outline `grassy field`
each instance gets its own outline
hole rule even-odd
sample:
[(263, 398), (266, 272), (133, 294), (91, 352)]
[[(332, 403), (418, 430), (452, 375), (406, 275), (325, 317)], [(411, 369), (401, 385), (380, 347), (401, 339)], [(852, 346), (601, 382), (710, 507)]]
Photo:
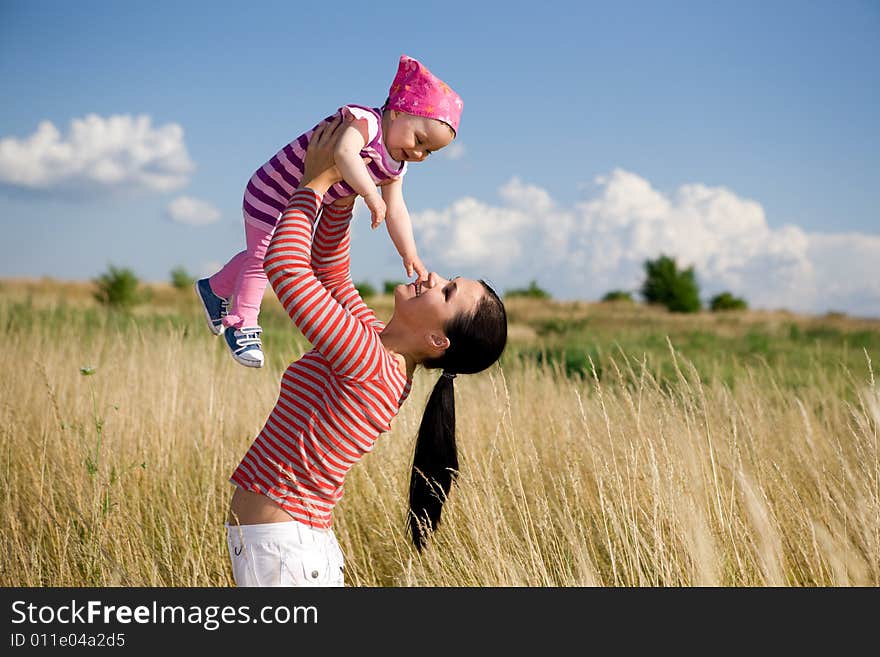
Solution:
[[(334, 525), (346, 558), (348, 586), (453, 586), (880, 585), (880, 381), (880, 320), (756, 311), (679, 316), (634, 304), (562, 303), (514, 299), (509, 301), (510, 345), (500, 364), (485, 373), (456, 380), (461, 473), (432, 546), (421, 556), (410, 547), (405, 531), (405, 501), (414, 436), (435, 374), (418, 371), (410, 399), (374, 450), (350, 472)], [(231, 491), (228, 478), (275, 403), (281, 371), (307, 347), (269, 291), (261, 317), (269, 362), (261, 371), (237, 366), (207, 330), (192, 293), (153, 285), (151, 301), (128, 314), (109, 312), (94, 302), (88, 284), (0, 280), (0, 325), (12, 366), (0, 384), (0, 493), (5, 511), (0, 520), (0, 586), (231, 586), (223, 523)], [(383, 319), (391, 312), (388, 297), (371, 302)]]

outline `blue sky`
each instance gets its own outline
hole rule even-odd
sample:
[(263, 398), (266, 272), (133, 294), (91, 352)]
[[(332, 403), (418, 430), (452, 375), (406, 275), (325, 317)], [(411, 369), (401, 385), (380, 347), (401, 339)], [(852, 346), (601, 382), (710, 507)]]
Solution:
[[(464, 112), (455, 145), (410, 168), (404, 187), (423, 261), (439, 272), (487, 278), (503, 291), (534, 279), (560, 298), (596, 299), (612, 288), (637, 289), (643, 260), (664, 251), (695, 267), (705, 297), (727, 288), (761, 307), (880, 316), (880, 4), (873, 2), (544, 2), (521, 8), (515, 3), (372, 3), (331, 3), (320, 9), (303, 10), (300, 3), (152, 2), (5, 2), (0, 7), (0, 206), (0, 277), (41, 276), (86, 280), (113, 264), (130, 267), (146, 280), (165, 280), (177, 264), (196, 274), (209, 273), (243, 246), (240, 200), (249, 175), (286, 143), (344, 103), (382, 104), (402, 52), (419, 59), (463, 96)], [(364, 212), (353, 230), (353, 276), (375, 282), (405, 277), (386, 231), (370, 231)], [(92, 117), (87, 141), (75, 139), (72, 123)], [(170, 214), (182, 197), (190, 199), (198, 215)], [(121, 144), (113, 129), (135, 133), (141, 135)], [(156, 143), (171, 150), (159, 158)]]

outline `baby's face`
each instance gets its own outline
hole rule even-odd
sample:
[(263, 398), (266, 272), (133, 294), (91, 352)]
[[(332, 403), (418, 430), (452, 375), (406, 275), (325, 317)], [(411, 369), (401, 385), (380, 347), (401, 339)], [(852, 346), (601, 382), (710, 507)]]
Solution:
[(384, 143), (389, 153), (396, 161), (419, 162), (427, 158), (429, 154), (446, 146), (453, 141), (454, 135), (450, 127), (444, 123), (434, 119), (416, 116), (394, 110), (390, 110), (383, 119), (387, 118), (383, 127)]

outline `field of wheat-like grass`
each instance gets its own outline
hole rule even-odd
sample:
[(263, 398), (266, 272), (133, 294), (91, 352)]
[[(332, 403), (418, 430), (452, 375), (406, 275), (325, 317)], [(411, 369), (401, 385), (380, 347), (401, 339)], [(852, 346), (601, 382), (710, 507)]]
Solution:
[[(880, 586), (880, 382), (874, 377), (880, 357), (880, 322), (749, 313), (716, 318), (707, 313), (688, 319), (636, 307), (510, 302), (511, 344), (502, 362), (482, 374), (455, 380), (461, 473), (430, 547), (420, 555), (410, 546), (405, 529), (406, 493), (415, 434), (435, 373), (417, 371), (412, 395), (377, 448), (352, 469), (334, 519), (350, 586)], [(306, 346), (275, 307), (266, 308), (268, 367), (253, 371), (236, 365), (209, 334), (189, 295), (160, 289), (147, 307), (122, 316), (99, 307), (79, 288), (6, 282), (0, 289), (0, 326), (10, 363), (0, 383), (1, 586), (231, 586), (223, 523), (232, 488), (227, 479), (274, 405), (282, 369)]]

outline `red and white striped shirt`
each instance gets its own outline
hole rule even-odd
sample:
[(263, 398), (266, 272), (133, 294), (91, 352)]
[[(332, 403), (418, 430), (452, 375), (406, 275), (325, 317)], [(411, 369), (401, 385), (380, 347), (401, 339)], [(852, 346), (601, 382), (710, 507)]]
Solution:
[(379, 434), (386, 431), (410, 391), (411, 382), (399, 369), (396, 361), (383, 347), (378, 335), (384, 327), (360, 297), (350, 278), (350, 209), (343, 212), (331, 205), (324, 206), (312, 240), (312, 229), (323, 200), (309, 188), (296, 190), (277, 224), (264, 261), (265, 272), (284, 308), (314, 348), (288, 367), (283, 376), (278, 401), (263, 427), (231, 477), (231, 481), (244, 489), (267, 496), (287, 511), (293, 518), (316, 528), (330, 528), (332, 510), (343, 494), (343, 479), (352, 466), (372, 449)]

